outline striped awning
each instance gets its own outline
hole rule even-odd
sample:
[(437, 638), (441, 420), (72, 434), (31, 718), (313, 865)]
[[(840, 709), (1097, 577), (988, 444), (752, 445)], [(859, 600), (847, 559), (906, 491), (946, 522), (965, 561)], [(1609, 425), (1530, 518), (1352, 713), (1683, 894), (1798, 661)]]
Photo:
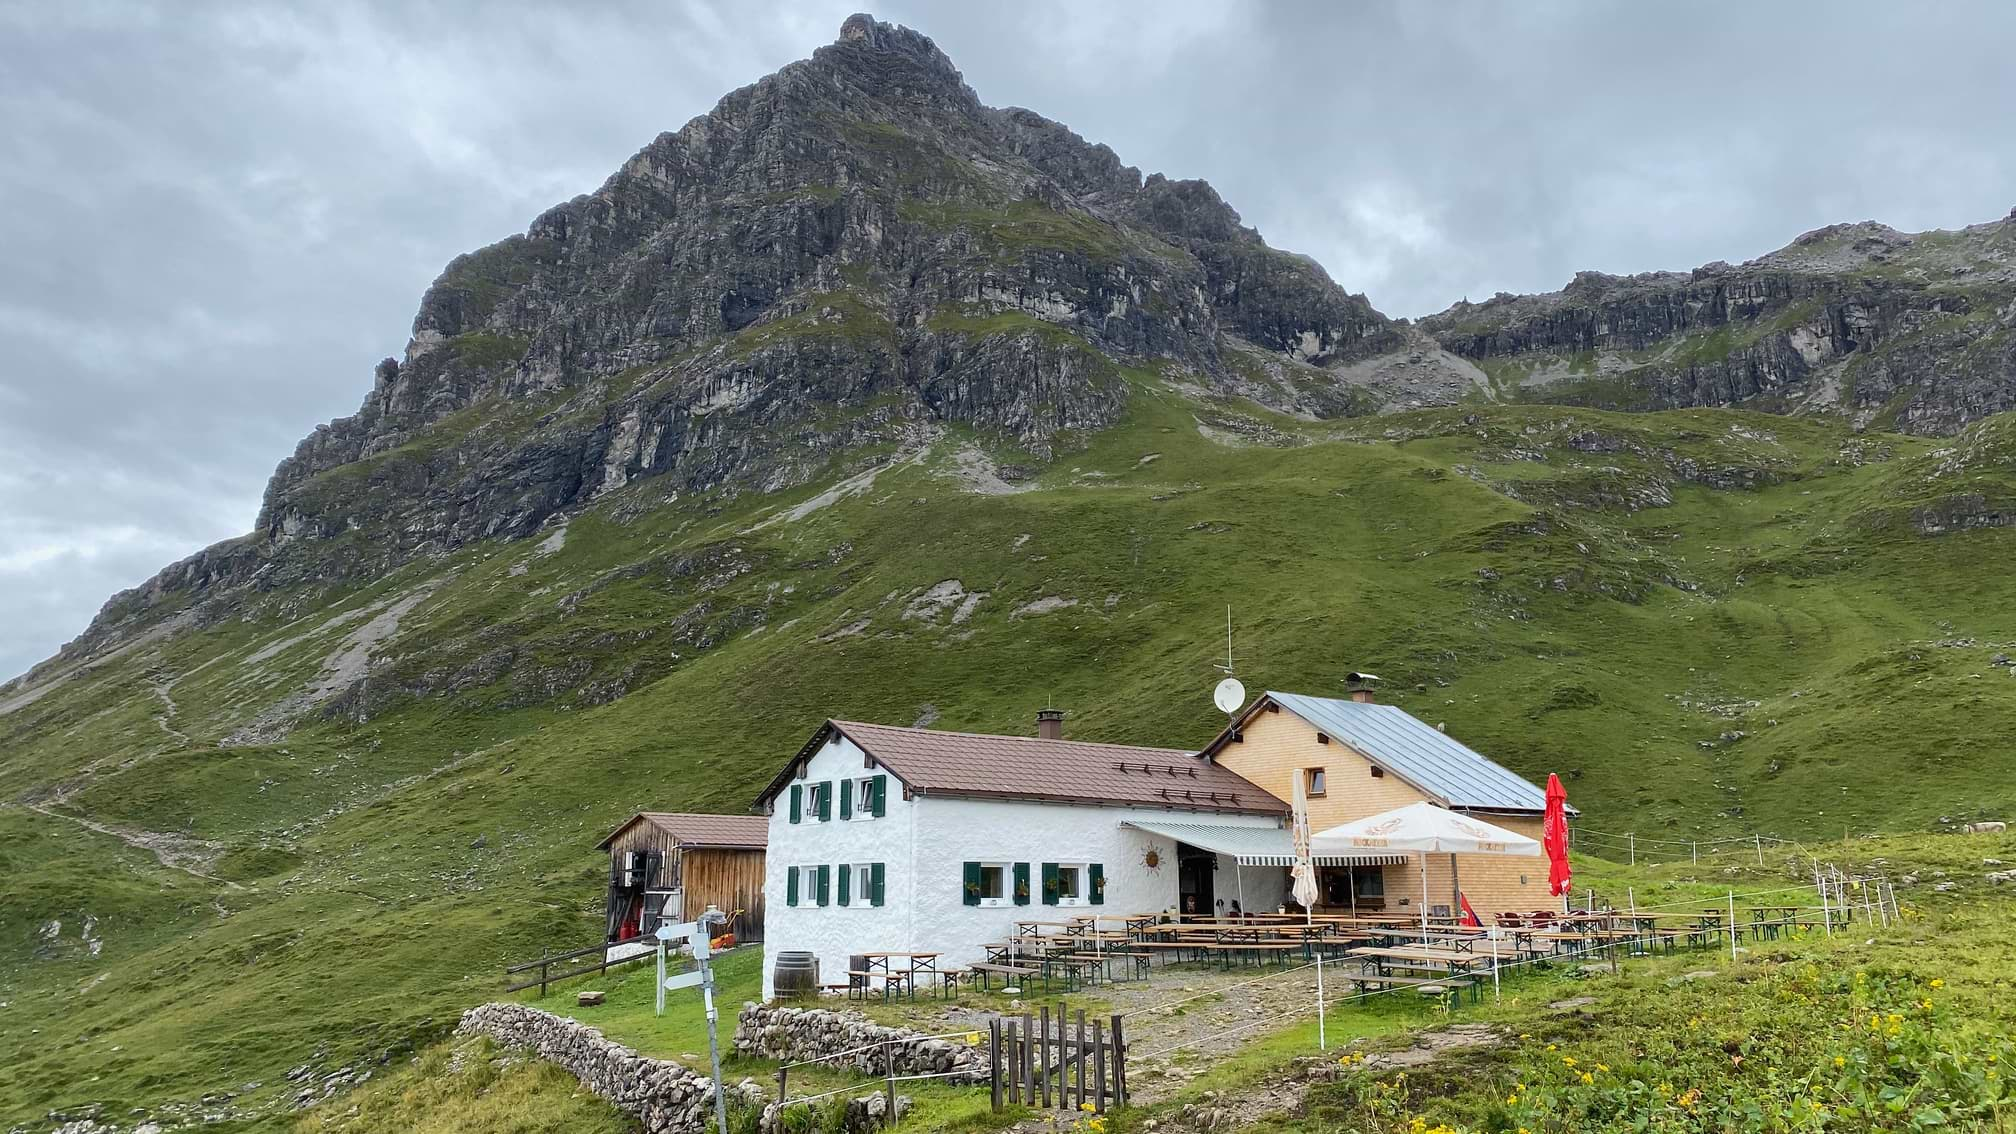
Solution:
[[(1125, 820), (1121, 825), (1216, 853), (1234, 857), (1240, 866), (1292, 866), (1295, 862), (1291, 833), (1285, 828), (1271, 826)], [(1312, 861), (1318, 866), (1382, 865), (1404, 864), (1411, 860), (1407, 854), (1381, 853), (1360, 853), (1340, 855), (1316, 855)]]

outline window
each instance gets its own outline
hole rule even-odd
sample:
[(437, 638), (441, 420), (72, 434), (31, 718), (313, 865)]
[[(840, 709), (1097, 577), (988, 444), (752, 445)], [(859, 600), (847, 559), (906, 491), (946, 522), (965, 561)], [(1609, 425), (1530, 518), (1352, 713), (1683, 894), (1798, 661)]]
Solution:
[(819, 782), (807, 786), (807, 809), (821, 822), (831, 821), (834, 799), (834, 786), (832, 782)]
[(838, 866), (839, 880), (837, 886), (837, 904), (852, 908), (880, 906), (882, 902), (883, 868), (881, 863), (855, 863)]
[(886, 777), (878, 775), (853, 780), (847, 784), (848, 798), (843, 804), (843, 818), (871, 818), (884, 816), (886, 809)]
[(1370, 774), (1372, 778), (1383, 778), (1385, 775), (1385, 769), (1375, 765), (1370, 767)]
[(1102, 863), (1043, 863), (1043, 904), (1068, 906), (1097, 905), (1104, 903), (1105, 878)]
[(1058, 905), (1079, 905), (1084, 895), (1082, 883), (1083, 868), (1081, 864), (1058, 864)]
[(829, 905), (832, 868), (826, 865), (805, 865), (790, 868), (787, 880), (787, 904), (822, 906)]
[(969, 862), (959, 880), (967, 906), (1005, 906), (1023, 903), (1024, 899), (1014, 895), (1015, 886), (1025, 886), (1029, 867), (1007, 862)]
[(1305, 785), (1307, 797), (1318, 797), (1326, 795), (1327, 780), (1325, 767), (1305, 768)]

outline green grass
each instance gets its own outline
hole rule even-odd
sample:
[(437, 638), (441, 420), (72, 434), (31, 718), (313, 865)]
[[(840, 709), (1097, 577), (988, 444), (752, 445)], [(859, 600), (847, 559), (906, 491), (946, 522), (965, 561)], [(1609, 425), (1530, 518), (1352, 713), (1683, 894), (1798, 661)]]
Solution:
[[(940, 727), (1020, 732), (1046, 698), (1069, 708), (1072, 735), (1114, 741), (1199, 745), (1219, 726), (1206, 699), (1231, 603), (1240, 676), (1249, 686), (1335, 693), (1345, 669), (1367, 667), (1389, 678), (1383, 696), (1533, 778), (1559, 770), (1592, 829), (1670, 838), (1751, 832), (1837, 839), (1843, 828), (1906, 831), (2016, 809), (1998, 738), (2016, 731), (2016, 679), (1987, 663), (2016, 639), (2007, 529), (1925, 538), (1885, 518), (1961, 494), (2005, 491), (2016, 457), (1999, 418), (1949, 442), (1852, 434), (1831, 423), (1718, 410), (1625, 415), (1557, 407), (1470, 408), (1311, 424), (1240, 403), (1199, 403), (1152, 371), (1127, 370), (1128, 418), (1045, 466), (1020, 495), (982, 497), (959, 490), (945, 448), (795, 522), (752, 525), (820, 490), (667, 500), (648, 480), (612, 494), (570, 522), (564, 547), (493, 541), (415, 563), (365, 586), (306, 581), (249, 597), (241, 619), (193, 628), (103, 665), (0, 721), (0, 787), (11, 801), (64, 791), (55, 816), (0, 806), (10, 886), (0, 972), (0, 1117), (12, 1123), (97, 1103), (118, 1114), (230, 1088), (253, 1111), (281, 1097), (280, 1073), (307, 1060), (329, 1070), (421, 1050), (500, 985), (503, 964), (597, 938), (604, 863), (592, 844), (620, 818), (643, 808), (740, 810), (817, 721), (835, 715), (908, 723), (933, 706)], [(406, 617), (364, 692), (276, 743), (218, 748), (250, 714), (310, 683), (371, 606), (439, 580)], [(60, 816), (212, 843), (196, 877)], [(960, 626), (902, 618), (907, 595), (950, 578), (988, 596)], [(1203, 438), (1198, 421), (1243, 422), (1274, 440), (1234, 447)], [(1604, 500), (1613, 487), (1657, 483), (1672, 503), (1637, 510)], [(86, 916), (109, 929), (95, 958), (73, 933)], [(1046, 616), (1013, 616), (1045, 596), (1078, 602)], [(52, 952), (35, 935), (54, 918), (72, 934)], [(172, 680), (172, 715), (152, 684)]]

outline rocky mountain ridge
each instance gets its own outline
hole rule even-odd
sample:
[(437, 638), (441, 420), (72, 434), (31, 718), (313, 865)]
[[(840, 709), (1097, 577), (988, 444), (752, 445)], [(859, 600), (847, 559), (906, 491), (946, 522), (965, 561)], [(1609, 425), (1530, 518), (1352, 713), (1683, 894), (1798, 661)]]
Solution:
[(986, 108), (928, 36), (855, 15), (829, 47), (723, 99), (713, 111), (653, 140), (596, 190), (543, 212), (524, 233), (453, 261), (422, 299), (403, 357), (381, 361), (359, 413), (316, 429), (272, 475), (253, 534), (206, 550), (114, 600), (69, 655), (105, 642), (107, 629), (182, 597), (325, 578), (366, 579), (419, 555), (485, 538), (526, 536), (562, 513), (643, 478), (662, 478), (667, 494), (775, 491), (862, 467), (861, 452), (911, 447), (951, 426), (1040, 462), (1121, 418), (1133, 379), (1158, 374), (1310, 419), (1368, 411), (1379, 398), (1324, 368), (1355, 363), (1408, 342), (1408, 333), (1332, 282), (1312, 259), (1270, 249), (1206, 183), (1147, 176), (1040, 114)]
[(1931, 435), (1949, 435), (1984, 417), (2016, 407), (2016, 209), (2007, 219), (1957, 230), (1906, 234), (1874, 222), (1833, 225), (1806, 233), (1785, 248), (1736, 266), (1717, 261), (1689, 272), (1658, 272), (1622, 277), (1583, 271), (1559, 292), (1462, 303), (1418, 323), (1442, 348), (1485, 369), (1500, 397), (1636, 410), (1739, 405), (1776, 412), (1844, 414), (1859, 427)]
[(1736, 405), (1775, 412), (1842, 414), (1869, 429), (1944, 435), (2016, 403), (2016, 220), (1912, 236), (1869, 222), (1820, 229), (1749, 263), (1622, 277), (1582, 272), (1561, 292), (1461, 304), (1415, 323), (1387, 319), (1305, 257), (1270, 248), (1207, 183), (1147, 175), (1031, 110), (987, 108), (928, 36), (855, 15), (832, 45), (722, 99), (713, 111), (650, 142), (596, 190), (545, 211), (523, 233), (452, 261), (422, 299), (403, 355), (380, 362), (358, 413), (316, 429), (274, 472), (252, 534), (201, 551), (109, 602), (91, 627), (40, 672), (119, 646), (172, 610), (200, 622), (229, 614), (238, 594), (357, 581), (484, 539), (531, 536), (613, 492), (648, 481), (659, 498), (723, 500), (865, 473), (935, 443), (959, 446), (979, 473), (1005, 485), (1121, 421), (1146, 382), (1314, 420), (1473, 402), (1533, 401), (1629, 410)]

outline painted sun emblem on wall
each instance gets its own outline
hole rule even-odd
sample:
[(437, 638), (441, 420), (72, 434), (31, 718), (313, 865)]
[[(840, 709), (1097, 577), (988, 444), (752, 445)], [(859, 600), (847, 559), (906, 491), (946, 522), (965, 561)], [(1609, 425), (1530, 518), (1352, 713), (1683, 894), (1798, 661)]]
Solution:
[(1158, 850), (1151, 845), (1144, 852), (1141, 859), (1143, 866), (1150, 870), (1158, 869), (1161, 862), (1161, 857)]

